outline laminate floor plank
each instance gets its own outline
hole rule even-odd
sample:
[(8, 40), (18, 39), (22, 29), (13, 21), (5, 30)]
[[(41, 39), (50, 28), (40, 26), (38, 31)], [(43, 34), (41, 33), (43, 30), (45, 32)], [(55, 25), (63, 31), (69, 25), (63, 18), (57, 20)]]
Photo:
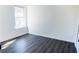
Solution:
[[(26, 35), (24, 35), (16, 38), (14, 39), (15, 41), (6, 48), (2, 50), (1, 49), (1, 53), (76, 53), (77, 52), (75, 47), (74, 43), (60, 40), (56, 39), (54, 39), (46, 37), (36, 35), (30, 34)], [(2, 44), (6, 43), (6, 41), (2, 43)]]

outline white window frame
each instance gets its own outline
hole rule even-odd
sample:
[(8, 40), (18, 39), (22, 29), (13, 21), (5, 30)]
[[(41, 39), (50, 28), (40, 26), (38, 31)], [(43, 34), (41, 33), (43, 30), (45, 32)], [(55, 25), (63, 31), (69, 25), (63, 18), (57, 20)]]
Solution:
[[(25, 12), (24, 7), (18, 6), (14, 6), (14, 11), (15, 15), (14, 13), (15, 17), (15, 27), (14, 25), (15, 29), (25, 28), (26, 26), (26, 25)], [(16, 8), (17, 8), (21, 9), (20, 8), (23, 9), (23, 15), (24, 16), (19, 16), (21, 15), (17, 16), (16, 15), (16, 10), (15, 12)], [(17, 13), (18, 13), (18, 12), (17, 11)], [(22, 11), (22, 10), (21, 10), (21, 11)]]

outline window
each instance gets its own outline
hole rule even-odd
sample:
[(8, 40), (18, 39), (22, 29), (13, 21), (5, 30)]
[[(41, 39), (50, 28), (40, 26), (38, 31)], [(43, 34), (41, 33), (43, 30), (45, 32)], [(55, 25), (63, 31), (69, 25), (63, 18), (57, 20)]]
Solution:
[(17, 29), (26, 27), (26, 22), (25, 18), (24, 9), (23, 7), (14, 7), (15, 11), (15, 29)]

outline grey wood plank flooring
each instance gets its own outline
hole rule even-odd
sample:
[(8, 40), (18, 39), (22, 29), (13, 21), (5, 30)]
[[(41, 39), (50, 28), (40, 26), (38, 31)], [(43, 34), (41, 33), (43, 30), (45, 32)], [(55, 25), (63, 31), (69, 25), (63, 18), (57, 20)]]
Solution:
[(63, 41), (56, 39), (49, 38), (35, 35), (29, 34), (28, 35), (24, 35), (20, 37), (15, 38), (14, 40), (15, 40), (11, 45), (6, 48), (0, 51), (3, 53), (76, 53), (77, 52), (74, 44), (75, 43)]

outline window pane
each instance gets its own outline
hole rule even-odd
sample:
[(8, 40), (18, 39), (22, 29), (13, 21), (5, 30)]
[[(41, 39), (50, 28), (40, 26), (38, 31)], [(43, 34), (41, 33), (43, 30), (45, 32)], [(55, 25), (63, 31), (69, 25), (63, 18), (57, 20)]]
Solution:
[(20, 7), (14, 7), (15, 11), (15, 29), (23, 28), (26, 27), (26, 23), (24, 13), (24, 8)]
[(24, 17), (24, 8), (16, 7), (15, 8), (15, 17)]
[(26, 22), (24, 18), (16, 18), (15, 28), (18, 29), (16, 28), (21, 28), (26, 27)]

